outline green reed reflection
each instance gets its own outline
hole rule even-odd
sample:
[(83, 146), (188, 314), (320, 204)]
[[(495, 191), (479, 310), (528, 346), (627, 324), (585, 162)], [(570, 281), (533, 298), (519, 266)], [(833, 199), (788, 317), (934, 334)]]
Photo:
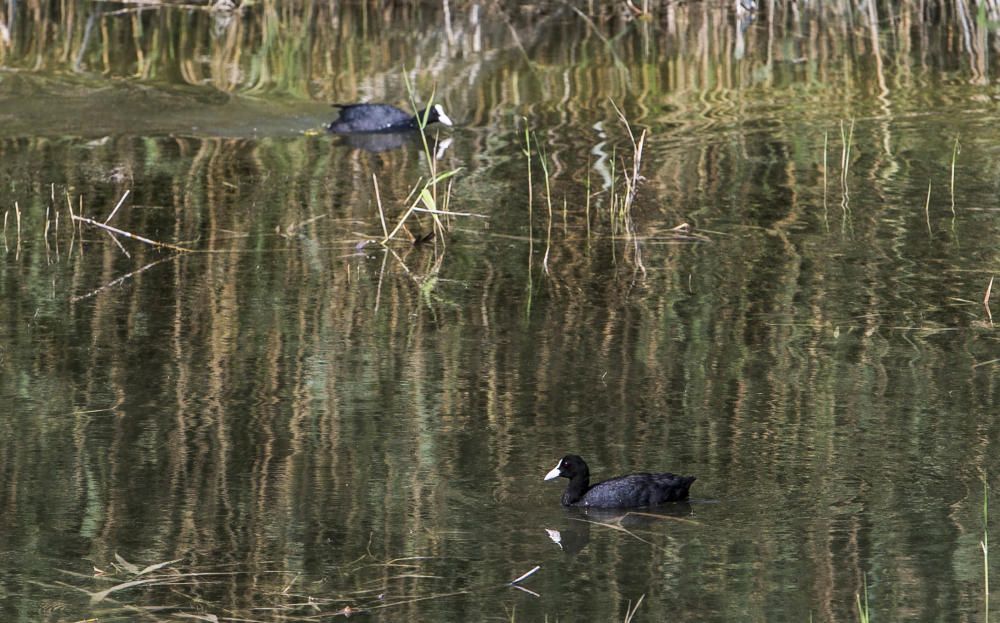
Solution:
[[(727, 4), (584, 4), (262, 2), (234, 9), (31, 1), (0, 7), (0, 163), (5, 245), (0, 280), (0, 395), (9, 424), (0, 431), (2, 618), (21, 621), (197, 614), (276, 620), (365, 612), (389, 620), (570, 619), (582, 613), (593, 620), (670, 616), (680, 621), (852, 619), (860, 610), (856, 595), (871, 588), (871, 612), (888, 619), (973, 620), (989, 605), (987, 517), (977, 514), (978, 473), (996, 473), (997, 339), (981, 298), (997, 266), (995, 62), (995, 24), (971, 19), (974, 3), (870, 3), (860, 15), (842, 3), (779, 3), (746, 22)], [(536, 471), (572, 449), (609, 471), (680, 467), (699, 476), (703, 497), (680, 511), (698, 519), (628, 525), (641, 541), (564, 514)], [(334, 101), (404, 100), (409, 79), (417, 96), (435, 92), (463, 119), (442, 159), (417, 145), (371, 154), (319, 132)], [(368, 248), (408, 212), (413, 187), (456, 169), (447, 210), (489, 217), (441, 223), (446, 257), (427, 244)], [(101, 224), (128, 193), (109, 225), (196, 252), (178, 255), (73, 225), (72, 213)], [(143, 567), (175, 559), (183, 580), (114, 590), (95, 608), (88, 595), (139, 578)], [(535, 209), (537, 155), (544, 165), (546, 215)], [(527, 595), (509, 581), (537, 565)], [(557, 547), (543, 531), (559, 528), (566, 538)]]

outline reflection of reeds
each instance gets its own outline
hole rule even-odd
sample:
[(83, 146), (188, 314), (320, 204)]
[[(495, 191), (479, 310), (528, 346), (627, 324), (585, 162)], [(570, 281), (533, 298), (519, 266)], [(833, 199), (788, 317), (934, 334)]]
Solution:
[(824, 223), (826, 222), (828, 210), (827, 203), (828, 173), (828, 145), (829, 133), (824, 131), (822, 167), (822, 181), (823, 207)]
[[(247, 142), (167, 137), (121, 141), (105, 154), (27, 140), (18, 152), (3, 144), (13, 166), (46, 158), (88, 197), (110, 190), (87, 176), (128, 152), (148, 161), (173, 148), (181, 152), (166, 164), (176, 181), (156, 193), (138, 184), (136, 202), (156, 208), (119, 210), (120, 227), (177, 243), (196, 238), (214, 254), (184, 254), (155, 279), (137, 275), (133, 286), (46, 313), (45, 282), (54, 277), (58, 292), (90, 292), (107, 278), (100, 269), (145, 266), (147, 245), (133, 245), (133, 261), (124, 262), (110, 242), (88, 243), (88, 253), (49, 271), (29, 251), (23, 264), (39, 273), (0, 303), (10, 319), (18, 309), (42, 308), (40, 321), (87, 326), (92, 354), (73, 350), (78, 338), (55, 335), (36, 346), (4, 349), (4, 365), (38, 370), (38, 383), (63, 383), (59, 367), (80, 364), (78, 385), (108, 383), (116, 396), (147, 396), (160, 405), (149, 414), (149, 438), (137, 444), (138, 426), (102, 426), (103, 418), (27, 429), (4, 444), (8, 466), (37, 480), (48, 475), (22, 447), (79, 438), (66, 452), (72, 462), (68, 477), (91, 480), (108, 514), (93, 549), (112, 548), (124, 541), (153, 543), (161, 560), (188, 551), (239, 551), (246, 566), (300, 546), (316, 557), (304, 572), (325, 573), (326, 530), (339, 532), (343, 551), (364, 551), (372, 531), (376, 555), (394, 553), (394, 535), (409, 530), (413, 550), (463, 554), (426, 531), (451, 510), (428, 493), (432, 486), (460, 474), (467, 450), (452, 433), (487, 422), (512, 443), (524, 434), (562, 442), (561, 431), (540, 417), (526, 424), (520, 384), (549, 388), (581, 370), (571, 359), (592, 356), (610, 371), (595, 391), (581, 384), (579, 396), (532, 395), (541, 408), (622, 408), (623, 420), (606, 434), (610, 443), (626, 447), (637, 423), (630, 419), (637, 361), (657, 391), (647, 392), (638, 410), (671, 413), (670, 378), (679, 376), (704, 404), (645, 433), (641, 443), (660, 445), (692, 421), (704, 428), (704, 447), (779, 469), (784, 463), (750, 452), (744, 440), (711, 430), (721, 416), (739, 433), (758, 392), (782, 418), (757, 421), (766, 438), (792, 434), (828, 443), (833, 435), (822, 409), (832, 411), (845, 387), (860, 388), (880, 405), (902, 392), (944, 394), (953, 380), (939, 371), (964, 359), (967, 332), (952, 333), (963, 348), (945, 349), (914, 334), (926, 359), (912, 364), (915, 374), (897, 374), (884, 350), (892, 335), (869, 340), (860, 329), (840, 335), (884, 370), (883, 385), (834, 364), (805, 365), (787, 354), (808, 351), (812, 339), (840, 320), (831, 292), (842, 285), (840, 248), (806, 234), (795, 253), (768, 256), (818, 283), (807, 290), (790, 283), (771, 291), (745, 271), (744, 253), (675, 253), (648, 245), (657, 265), (680, 264), (649, 272), (650, 297), (627, 297), (601, 277), (607, 266), (600, 252), (573, 257), (579, 246), (553, 244), (550, 268), (568, 289), (588, 293), (540, 300), (529, 335), (498, 338), (525, 305), (524, 278), (514, 278), (524, 256), (477, 243), (457, 252), (477, 256), (473, 267), (447, 263), (449, 278), (474, 305), (431, 304), (409, 279), (386, 274), (381, 290), (383, 314), (370, 314), (379, 267), (351, 256), (350, 226), (357, 221), (378, 229), (364, 199), (371, 196), (370, 176), (344, 170), (340, 151), (319, 149), (319, 139)], [(806, 554), (816, 559), (823, 587), (816, 597), (843, 619), (854, 604), (854, 572), (865, 558), (854, 543), (871, 535), (858, 525), (843, 548), (810, 543)], [(126, 354), (142, 324), (163, 338), (169, 386), (137, 389)], [(705, 219), (745, 218), (716, 207), (727, 197), (725, 172), (692, 174), (678, 201), (703, 202)], [(129, 499), (125, 487), (145, 461), (155, 465), (169, 485), (148, 493), (151, 507), (175, 509), (149, 522)], [(790, 332), (759, 323), (759, 308), (795, 296), (810, 308), (794, 318), (817, 325)], [(387, 440), (385, 431), (388, 427), (432, 449), (421, 468), (387, 474), (375, 470), (398, 465), (401, 443)], [(107, 397), (53, 392), (47, 407), (54, 412), (84, 411)], [(317, 205), (329, 216), (290, 241), (273, 237), (275, 222), (309, 222)], [(347, 405), (371, 400), (370, 387), (382, 387), (399, 412), (348, 411)], [(26, 192), (20, 199), (23, 235), (41, 235), (40, 210), (28, 211)], [(282, 170), (265, 184), (227, 187), (237, 166), (259, 176)], [(873, 252), (907, 254), (924, 250), (872, 235)], [(872, 282), (910, 278), (893, 264), (870, 266)], [(513, 443), (500, 457), (469, 460), (492, 473), (498, 461), (523, 459)], [(743, 369), (761, 355), (770, 359), (768, 378), (747, 378)], [(746, 382), (748, 406), (727, 404), (727, 385)], [(648, 172), (638, 199), (670, 196)], [(574, 337), (542, 348), (527, 348), (535, 333)], [(664, 301), (694, 294), (707, 304), (680, 310)], [(500, 561), (512, 543), (502, 537), (482, 546)], [(681, 349), (665, 325), (683, 323), (692, 330)], [(413, 598), (448, 593), (454, 586), (421, 586), (409, 592)], [(751, 344), (719, 343), (712, 334), (723, 326)], [(371, 492), (364, 496), (327, 494), (345, 481)], [(517, 478), (497, 480), (499, 499), (518, 494)], [(347, 586), (334, 609), (365, 606)], [(13, 515), (26, 481), (18, 480), (5, 508)], [(894, 563), (923, 588), (911, 562), (901, 555)], [(126, 406), (111, 419), (127, 423), (145, 415)], [(260, 301), (277, 304), (303, 313), (261, 313)], [(980, 603), (981, 584), (959, 591), (967, 603)], [(282, 532), (281, 523), (320, 526), (312, 533)], [(971, 396), (970, 410), (988, 411), (991, 396)], [(873, 319), (887, 310), (881, 302), (860, 306)], [(893, 421), (876, 408), (872, 423), (888, 429)], [(368, 357), (373, 346), (395, 354), (392, 361)], [(239, 577), (219, 577), (238, 599)], [(604, 209), (595, 219), (595, 235), (605, 234)], [(400, 180), (414, 179), (423, 162), (412, 164)], [(719, 160), (724, 151), (708, 145), (702, 155)], [(486, 415), (470, 413), (469, 401), (482, 402)], [(117, 195), (87, 206), (96, 221), (93, 205), (114, 205)], [(233, 469), (245, 480), (233, 497)], [(265, 203), (282, 209), (252, 211), (245, 206)], [(351, 339), (329, 340), (331, 325)], [(811, 167), (816, 153), (810, 147), (801, 166)], [(385, 585), (382, 577), (365, 577), (374, 589)], [(524, 184), (524, 164), (516, 161), (517, 180)], [(309, 591), (295, 584), (296, 597), (306, 601)], [(469, 340), (469, 327), (477, 327), (483, 339)], [(500, 137), (514, 146), (520, 131)], [(389, 212), (387, 179), (379, 175)], [(647, 150), (645, 167), (661, 155)], [(69, 503), (57, 490), (51, 504)], [(827, 472), (806, 470), (820, 483)], [(808, 396), (795, 388), (816, 383)], [(977, 158), (976, 142), (962, 146)], [(394, 153), (393, 168), (409, 155)], [(304, 203), (301, 188), (316, 189)], [(802, 521), (802, 530), (826, 530)], [(868, 295), (885, 291), (861, 284)], [(151, 300), (162, 313), (149, 314)], [(326, 185), (332, 171), (342, 176)], [(15, 214), (10, 208), (11, 243)]]
[[(289, 570), (236, 565), (205, 565), (198, 567), (178, 564), (184, 559), (169, 560), (140, 567), (116, 553), (107, 570), (95, 568), (92, 576), (63, 570), (69, 580), (43, 585), (57, 593), (72, 589), (88, 596), (91, 609), (111, 618), (125, 614), (165, 608), (149, 607), (166, 595), (170, 595), (170, 610), (197, 610), (206, 614), (195, 619), (216, 620), (215, 612), (225, 611), (236, 620), (304, 620), (295, 616), (307, 616), (308, 620), (323, 620), (332, 617), (399, 609), (408, 605), (478, 592), (489, 592), (505, 587), (515, 588), (537, 597), (537, 593), (520, 585), (542, 567), (537, 565), (510, 582), (491, 582), (469, 587), (455, 588), (456, 580), (437, 573), (432, 566), (440, 562), (433, 556), (410, 556), (384, 560), (374, 559), (370, 553), (337, 569), (336, 580), (302, 583), (300, 573)], [(244, 586), (248, 590), (240, 603), (231, 603), (225, 585)], [(91, 584), (108, 587), (94, 590)]]
[(525, 157), (527, 172), (527, 239), (528, 243), (527, 256), (527, 292), (526, 309), (531, 310), (532, 281), (533, 277), (532, 273), (534, 248), (533, 227), (533, 186), (531, 133), (527, 118), (523, 118), (524, 147), (521, 151)]
[[(16, 200), (14, 203), (15, 210), (16, 230), (16, 247), (18, 250), (18, 256), (21, 245), (21, 213), (19, 204)], [(9, 249), (7, 241), (7, 233), (10, 211), (6, 210), (4, 213), (3, 237), (5, 252), (9, 252)]]
[(955, 168), (960, 146), (958, 136), (955, 140), (952, 154), (950, 172), (950, 186), (951, 210), (953, 217), (956, 215), (955, 210)]
[(989, 600), (990, 596), (989, 581), (988, 531), (988, 498), (989, 492), (988, 483), (984, 477), (983, 522), (983, 537), (980, 543), (983, 556), (983, 574), (984, 596), (984, 621), (989, 621)]
[[(612, 98), (611, 103), (627, 132), (632, 148), (631, 175), (623, 162), (622, 173), (624, 180), (624, 189), (620, 197), (611, 192), (610, 202), (612, 217), (612, 222), (618, 224), (618, 229), (632, 248), (632, 256), (636, 266), (644, 275), (646, 271), (642, 258), (640, 243), (636, 233), (633, 216), (633, 209), (640, 181), (644, 178), (640, 175), (643, 152), (647, 131), (643, 129), (637, 141), (628, 120)], [(615, 230), (613, 226), (613, 235)]]
[(538, 145), (538, 155), (543, 174), (547, 212), (546, 241), (545, 252), (543, 258), (543, 268), (547, 273), (549, 268), (548, 263), (551, 246), (553, 216), (552, 201), (551, 196), (550, 173), (548, 163), (548, 158), (544, 147), (539, 144), (536, 136), (536, 145)]

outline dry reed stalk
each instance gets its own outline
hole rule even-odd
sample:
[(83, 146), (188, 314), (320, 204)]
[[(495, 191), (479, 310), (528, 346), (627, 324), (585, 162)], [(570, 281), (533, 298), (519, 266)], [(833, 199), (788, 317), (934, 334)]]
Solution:
[(983, 301), (984, 307), (991, 327), (993, 326), (993, 322), (992, 315), (989, 303), (990, 302), (992, 287), (995, 278), (991, 276)]
[(540, 565), (537, 565), (527, 572), (523, 574), (517, 578), (509, 582), (509, 584), (513, 585), (517, 584), (537, 572), (541, 567)]
[(528, 231), (529, 241), (532, 237), (533, 205), (533, 182), (531, 158), (531, 137), (527, 117), (523, 118), (525, 124), (524, 131), (525, 146), (522, 152), (526, 158), (528, 187)]
[(379, 211), (380, 220), (383, 232), (384, 239), (388, 239), (388, 232), (385, 220), (384, 212), (380, 195), (378, 183), (376, 174), (374, 172), (372, 175), (377, 206)]
[(929, 180), (925, 204), (925, 217), (929, 235), (932, 234), (930, 218), (929, 213), (929, 207), (931, 195), (931, 183)]
[(840, 123), (841, 138), (842, 142), (841, 165), (841, 206), (845, 219), (849, 211), (850, 193), (848, 183), (848, 176), (854, 127), (854, 121), (852, 118), (849, 132), (845, 132), (844, 123), (842, 119)]
[(984, 590), (984, 621), (989, 621), (989, 577), (988, 534), (988, 483), (984, 477), (983, 526), (983, 538), (980, 543), (983, 556)]
[(126, 189), (125, 191), (111, 212), (104, 221), (105, 224), (109, 222), (117, 212), (123, 204), (129, 195), (131, 191)]
[(629, 600), (624, 621), (626, 623), (631, 623), (631, 622), (635, 615), (645, 596), (643, 593), (636, 602), (633, 608), (631, 600)]
[(74, 221), (83, 224), (87, 224), (104, 230), (112, 234), (120, 235), (143, 243), (162, 248), (170, 249), (175, 251), (187, 253), (193, 250), (186, 248), (171, 244), (157, 241), (113, 227), (104, 223), (99, 222), (89, 218), (73, 215)]
[[(546, 246), (543, 258), (543, 268), (546, 273), (549, 273), (548, 262), (551, 246), (551, 237), (553, 217), (550, 181), (550, 173), (548, 168), (547, 155), (544, 148), (540, 148), (538, 152), (539, 159), (543, 172), (545, 187), (545, 194), (548, 216), (546, 234)], [(538, 144), (537, 135), (536, 136), (536, 145)]]
[(68, 193), (67, 200), (72, 220), (82, 225), (87, 224), (104, 230), (127, 257), (132, 257), (115, 236), (120, 235), (149, 245), (181, 252), (189, 252), (193, 250), (168, 243), (157, 241), (111, 226), (107, 224), (122, 206), (129, 195), (131, 190), (126, 190), (106, 219), (102, 222), (82, 216), (83, 212), (83, 197), (80, 195), (80, 214), (73, 214), (72, 205)]
[(955, 168), (958, 154), (960, 149), (958, 136), (955, 140), (952, 157), (950, 172), (950, 184), (951, 206), (951, 211), (954, 218), (955, 215)]
[(845, 133), (844, 123), (842, 119), (840, 125), (842, 144), (841, 167), (841, 181), (842, 187), (846, 192), (847, 186), (847, 178), (849, 170), (851, 151), (855, 122), (852, 118), (849, 131)]
[(586, 224), (587, 240), (589, 245), (591, 235), (591, 219), (590, 215), (591, 197), (591, 165), (588, 153), (588, 161), (586, 185), (585, 210)]

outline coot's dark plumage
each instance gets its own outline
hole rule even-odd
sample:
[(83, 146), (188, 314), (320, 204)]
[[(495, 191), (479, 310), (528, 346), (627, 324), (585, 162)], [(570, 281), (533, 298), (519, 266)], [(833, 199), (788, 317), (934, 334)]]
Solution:
[(669, 473), (637, 473), (614, 478), (589, 486), (589, 468), (582, 458), (576, 455), (566, 455), (543, 479), (550, 480), (559, 477), (568, 478), (570, 482), (562, 495), (562, 505), (567, 506), (576, 506), (606, 508), (623, 508), (653, 506), (667, 502), (684, 500), (688, 498), (690, 486), (696, 478), (692, 476), (679, 476)]
[(350, 133), (398, 132), (419, 129), (419, 119), (423, 119), (426, 113), (428, 124), (438, 122), (448, 126), (452, 126), (452, 121), (445, 113), (441, 105), (435, 104), (429, 110), (425, 109), (419, 113), (419, 118), (391, 105), (362, 103), (364, 104), (335, 104), (334, 107), (340, 110), (340, 116), (326, 127), (330, 132), (343, 134)]

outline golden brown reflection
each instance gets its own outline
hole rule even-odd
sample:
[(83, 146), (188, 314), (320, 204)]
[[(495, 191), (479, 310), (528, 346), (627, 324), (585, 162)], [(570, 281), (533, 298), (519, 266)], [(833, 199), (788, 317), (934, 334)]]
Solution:
[[(381, 231), (370, 181), (374, 173), (394, 217), (427, 167), (418, 149), (369, 154), (320, 136), (213, 138), (188, 132), (43, 139), (21, 128), (0, 140), (0, 186), (7, 193), (4, 268), (0, 276), (0, 396), (12, 406), (2, 442), (2, 547), (13, 573), (32, 581), (25, 600), (55, 599), (79, 618), (180, 601), (260, 620), (303, 614), (289, 605), (313, 597), (330, 616), (349, 606), (386, 610), (386, 620), (462, 620), (515, 605), (527, 621), (585, 611), (595, 620), (619, 620), (629, 599), (682, 620), (850, 619), (867, 573), (884, 619), (970, 620), (982, 601), (979, 476), (995, 474), (996, 339), (978, 304), (995, 261), (996, 118), (990, 116), (987, 26), (952, 14), (966, 5), (875, 6), (849, 27), (837, 2), (813, 10), (782, 4), (742, 29), (734, 13), (702, 3), (663, 5), (648, 17), (545, 5), (529, 12), (511, 4), (261, 3), (233, 12), (121, 5), (93, 14), (92, 5), (27, 3), (1, 19), (12, 35), (0, 48), (5, 67), (46, 73), (73, 70), (243, 94), (331, 101), (401, 94), (401, 58), (467, 118), (442, 166), (464, 167), (454, 189), (456, 208), (490, 216), (489, 221), (453, 219), (444, 247), (358, 247)], [(640, 527), (656, 547), (590, 526), (578, 558), (552, 549), (539, 528), (574, 523), (554, 507), (559, 494), (538, 481), (553, 460), (572, 449), (605, 471), (681, 467), (699, 475), (693, 520)], [(237, 571), (181, 591), (124, 592), (115, 604), (90, 605), (58, 580), (94, 591), (108, 587), (100, 579), (64, 577), (53, 569), (109, 570), (116, 553), (139, 566), (179, 558), (187, 572)], [(612, 207), (632, 163), (631, 145), (610, 101), (648, 138), (636, 200), (624, 229)], [(72, 224), (68, 208), (102, 222), (126, 189), (131, 197), (112, 223), (198, 252), (178, 255)], [(537, 601), (498, 587), (539, 563)], [(522, 116), (535, 134), (534, 195), (528, 195)], [(946, 194), (956, 137), (961, 141), (953, 215)], [(543, 151), (551, 175), (551, 219), (538, 160)], [(920, 117), (930, 107), (949, 124)]]

